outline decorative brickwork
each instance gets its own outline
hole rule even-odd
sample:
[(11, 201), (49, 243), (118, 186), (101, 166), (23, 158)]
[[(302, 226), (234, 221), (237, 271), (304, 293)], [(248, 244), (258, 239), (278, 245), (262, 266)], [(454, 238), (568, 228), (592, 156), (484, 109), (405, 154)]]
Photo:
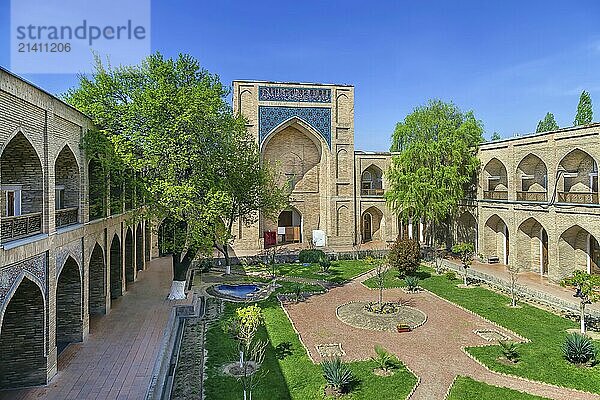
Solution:
[(77, 262), (78, 268), (82, 269), (83, 261), (83, 251), (82, 244), (81, 240), (76, 240), (61, 247), (56, 250), (56, 275), (59, 276), (67, 258), (67, 257), (71, 257)]
[(26, 271), (30, 274), (29, 277), (36, 280), (39, 285), (45, 292), (46, 288), (46, 273), (47, 269), (46, 256), (45, 254), (39, 254), (39, 255), (12, 265), (0, 269), (0, 314), (6, 305), (7, 297), (19, 280), (21, 275)]
[(270, 86), (259, 86), (259, 101), (295, 102), (306, 102), (327, 103), (331, 102), (331, 89), (326, 88), (306, 87), (292, 87)]
[(292, 107), (270, 106), (259, 106), (259, 139), (260, 143), (278, 126), (284, 122), (294, 117), (298, 117), (308, 124), (323, 137), (331, 147), (331, 109), (324, 107)]

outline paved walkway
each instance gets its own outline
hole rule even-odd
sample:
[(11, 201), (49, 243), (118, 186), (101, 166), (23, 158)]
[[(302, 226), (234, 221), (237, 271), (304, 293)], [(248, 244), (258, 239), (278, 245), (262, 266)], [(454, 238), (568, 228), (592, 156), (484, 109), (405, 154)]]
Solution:
[(138, 282), (128, 285), (129, 291), (122, 297), (113, 302), (113, 307), (108, 315), (94, 318), (90, 322), (90, 334), (83, 343), (72, 344), (59, 356), (58, 373), (47, 386), (18, 391), (0, 392), (0, 399), (13, 400), (46, 399), (50, 400), (87, 399), (143, 399), (150, 381), (157, 352), (160, 346), (164, 328), (172, 307), (179, 302), (165, 300), (171, 286), (172, 270), (170, 258), (161, 258), (149, 262), (147, 270), (138, 273)]
[(399, 289), (388, 289), (383, 293), (386, 301), (396, 301), (400, 298), (412, 300), (414, 306), (427, 314), (428, 320), (424, 325), (411, 332), (402, 334), (377, 331), (367, 331), (344, 324), (336, 316), (336, 307), (350, 301), (370, 301), (376, 299), (377, 293), (359, 283), (368, 277), (364, 276), (346, 285), (335, 288), (323, 295), (311, 297), (307, 301), (296, 304), (286, 304), (285, 307), (311, 356), (317, 362), (322, 360), (315, 348), (316, 344), (341, 343), (348, 360), (367, 359), (374, 355), (374, 344), (381, 344), (400, 358), (422, 381), (410, 399), (441, 400), (457, 375), (467, 376), (493, 385), (507, 387), (558, 400), (579, 400), (598, 399), (598, 396), (567, 389), (560, 389), (546, 384), (529, 382), (516, 378), (506, 377), (489, 371), (462, 352), (462, 347), (489, 344), (472, 331), (476, 329), (495, 329), (515, 339), (508, 331), (498, 328), (479, 317), (467, 312), (428, 292), (408, 295)]

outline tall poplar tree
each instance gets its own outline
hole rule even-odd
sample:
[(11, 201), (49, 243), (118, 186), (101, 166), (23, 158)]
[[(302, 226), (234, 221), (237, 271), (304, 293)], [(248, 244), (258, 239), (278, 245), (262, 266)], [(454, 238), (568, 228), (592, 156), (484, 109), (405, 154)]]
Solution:
[(574, 122), (574, 126), (586, 125), (591, 123), (593, 119), (593, 113), (591, 95), (585, 90), (581, 93)]

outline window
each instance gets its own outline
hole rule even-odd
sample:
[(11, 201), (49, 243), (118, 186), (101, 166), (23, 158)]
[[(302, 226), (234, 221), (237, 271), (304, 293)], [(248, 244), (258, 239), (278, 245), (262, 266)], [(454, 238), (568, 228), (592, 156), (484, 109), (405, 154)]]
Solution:
[(65, 208), (65, 201), (64, 203), (65, 197), (65, 190), (63, 186), (56, 186), (55, 191), (55, 209), (59, 210)]
[(13, 187), (1, 188), (5, 192), (6, 202), (6, 207), (5, 211), (7, 217), (16, 216), (21, 216), (21, 189)]

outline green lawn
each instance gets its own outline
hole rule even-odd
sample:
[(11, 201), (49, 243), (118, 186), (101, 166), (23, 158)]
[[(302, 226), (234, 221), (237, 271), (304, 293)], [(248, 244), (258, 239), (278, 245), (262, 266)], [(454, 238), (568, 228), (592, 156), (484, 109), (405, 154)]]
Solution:
[[(363, 260), (341, 260), (339, 261), (333, 261), (330, 268), (329, 273), (322, 273), (319, 264), (304, 264), (298, 263), (278, 264), (275, 266), (276, 270), (276, 275), (280, 277), (294, 277), (311, 279), (327, 281), (335, 283), (341, 283), (351, 279), (373, 268), (367, 265)], [(270, 274), (271, 270), (267, 267), (253, 265), (244, 267), (245, 271), (250, 272), (261, 272)]]
[[(468, 351), (492, 370), (525, 377), (535, 380), (597, 393), (600, 393), (600, 365), (590, 368), (578, 367), (567, 362), (562, 356), (561, 347), (567, 334), (566, 329), (577, 328), (577, 324), (564, 318), (532, 306), (525, 304), (515, 309), (508, 307), (510, 298), (482, 287), (463, 289), (456, 287), (460, 280), (451, 281), (444, 276), (434, 275), (432, 269), (424, 267), (419, 271), (421, 278), (420, 286), (433, 292), (531, 340), (531, 343), (520, 344), (521, 361), (515, 365), (504, 365), (497, 360), (501, 354), (499, 345), (469, 348)], [(389, 282), (390, 287), (399, 285), (401, 281), (397, 279)]]
[(489, 385), (485, 383), (476, 381), (468, 377), (458, 377), (452, 387), (447, 400), (548, 400), (545, 398), (536, 396), (510, 389)]
[[(252, 398), (261, 399), (288, 399), (301, 400), (322, 399), (325, 382), (321, 374), (321, 367), (312, 363), (285, 313), (276, 300), (271, 298), (259, 304), (263, 309), (266, 327), (260, 330), (259, 337), (269, 341), (265, 359), (265, 368), (268, 372), (255, 392)], [(221, 374), (221, 365), (236, 359), (235, 343), (232, 339), (224, 335), (218, 323), (214, 323), (208, 331), (207, 340), (208, 357), (207, 366), (207, 379), (205, 385), (207, 398), (217, 400), (237, 400), (241, 398), (241, 385), (234, 379)], [(393, 376), (384, 378), (372, 374), (373, 362), (367, 361), (350, 363), (350, 367), (357, 378), (352, 393), (344, 397), (345, 399), (360, 400), (375, 399), (388, 400), (405, 398), (416, 382), (416, 378), (401, 365)], [(228, 302), (224, 315), (232, 313), (236, 306)]]

